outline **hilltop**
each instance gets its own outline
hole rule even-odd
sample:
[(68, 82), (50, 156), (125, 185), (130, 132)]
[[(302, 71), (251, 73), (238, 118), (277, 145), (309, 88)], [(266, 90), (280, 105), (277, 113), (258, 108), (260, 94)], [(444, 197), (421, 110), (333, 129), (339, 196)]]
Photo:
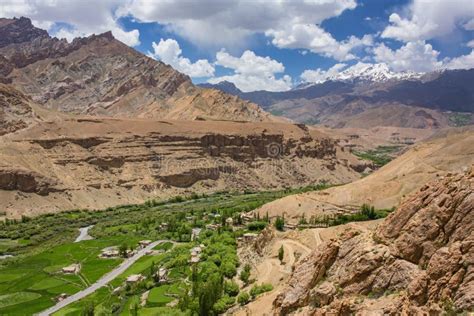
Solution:
[(2, 82), (11, 84), (18, 89), (46, 108), (69, 113), (121, 117), (140, 117), (164, 119), (197, 120), (282, 121), (273, 117), (252, 103), (216, 90), (207, 90), (194, 86), (189, 77), (178, 72), (168, 65), (148, 57), (115, 39), (111, 32), (74, 39), (70, 44), (64, 39), (51, 38), (47, 32), (33, 26), (28, 18), (0, 19), (0, 71), (3, 76)]

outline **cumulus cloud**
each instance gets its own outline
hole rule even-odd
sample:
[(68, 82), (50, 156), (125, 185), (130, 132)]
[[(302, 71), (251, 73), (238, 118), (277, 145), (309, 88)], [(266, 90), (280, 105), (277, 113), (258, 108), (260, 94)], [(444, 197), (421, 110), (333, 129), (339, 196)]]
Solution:
[(343, 63), (342, 63), (338, 63), (333, 66), (327, 70), (322, 70), (324, 69), (319, 68), (315, 70), (305, 70), (300, 76), (304, 83), (305, 82), (316, 83), (320, 83), (326, 81), (327, 79), (336, 75), (348, 65)]
[(101, 33), (111, 31), (116, 38), (130, 46), (136, 46), (140, 44), (138, 30), (125, 31), (118, 21), (118, 17), (114, 13), (115, 8), (121, 5), (122, 1), (118, 0), (105, 0), (101, 1), (85, 0), (4, 0), (0, 8), (0, 16), (5, 17), (13, 17), (26, 16), (31, 18), (38, 27), (46, 28), (51, 35), (71, 40), (75, 37)]
[(286, 70), (283, 64), (268, 57), (257, 56), (254, 52), (247, 50), (239, 57), (232, 56), (227, 52), (223, 50), (216, 53), (216, 65), (234, 70), (234, 74), (215, 78), (211, 78), (208, 82), (213, 83), (218, 83), (222, 81), (228, 81), (233, 83), (242, 91), (247, 92), (259, 90), (276, 91), (284, 91), (292, 88), (291, 76), (285, 75), (277, 79), (276, 74), (282, 73)]
[(192, 77), (210, 77), (214, 75), (215, 68), (205, 59), (201, 59), (193, 63), (188, 59), (182, 56), (182, 51), (177, 41), (173, 39), (165, 39), (167, 40), (160, 39), (160, 43), (153, 42), (152, 45), (154, 51), (147, 54), (151, 57), (160, 60), (167, 64), (171, 65), (175, 69)]
[(391, 14), (389, 19), (390, 25), (386, 27), (382, 34), (382, 38), (393, 38), (405, 42), (430, 39), (436, 37), (443, 36), (450, 33), (456, 28), (458, 24), (470, 20), (463, 26), (466, 29), (474, 28), (474, 6), (472, 0), (452, 0), (448, 1), (444, 0), (414, 0), (406, 9), (405, 17), (395, 13)]
[(380, 44), (373, 49), (374, 57), (375, 61), (388, 64), (387, 65), (396, 72), (403, 71), (427, 72), (438, 69), (442, 66), (442, 62), (438, 61), (439, 51), (434, 50), (432, 46), (424, 41), (416, 41), (407, 43), (403, 46), (396, 50), (392, 50), (384, 44)]
[(445, 68), (452, 69), (469, 69), (474, 68), (474, 49), (468, 54), (457, 57), (447, 60), (445, 67)]
[(326, 19), (340, 15), (345, 10), (354, 9), (357, 5), (355, 0), (339, 0), (335, 1), (319, 0), (293, 0), (271, 1), (259, 0), (255, 1), (241, 0), (229, 0), (225, 1), (215, 0), (188, 1), (184, 2), (171, 0), (166, 1), (132, 0), (120, 7), (117, 14), (124, 16), (130, 15), (141, 21), (148, 22), (159, 22), (188, 40), (200, 46), (232, 47), (238, 43), (242, 44), (250, 35), (257, 33), (264, 33), (270, 30), (278, 31), (285, 30), (288, 25), (319, 24)]
[(325, 31), (319, 26), (312, 24), (293, 24), (281, 29), (269, 29), (265, 34), (273, 38), (271, 43), (280, 48), (307, 49), (313, 52), (324, 56), (333, 58), (339, 61), (344, 61), (354, 59), (357, 57), (350, 52), (357, 47), (373, 45), (373, 39), (371, 35), (366, 35), (362, 38), (358, 38), (354, 36), (349, 37), (347, 40), (340, 42), (333, 38), (332, 35)]

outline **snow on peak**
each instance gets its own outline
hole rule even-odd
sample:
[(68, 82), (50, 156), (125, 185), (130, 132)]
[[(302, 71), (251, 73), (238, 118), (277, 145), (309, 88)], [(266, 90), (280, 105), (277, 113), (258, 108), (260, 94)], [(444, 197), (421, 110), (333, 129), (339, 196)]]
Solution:
[(320, 69), (314, 70), (308, 70), (303, 73), (302, 77), (305, 82), (297, 87), (297, 89), (302, 89), (314, 84), (323, 83), (327, 81), (359, 81), (380, 82), (384, 82), (392, 80), (419, 80), (424, 75), (423, 73), (409, 72), (393, 72), (386, 63), (380, 63), (372, 64), (360, 62), (348, 68), (346, 64), (337, 64), (326, 71)]
[(372, 64), (368, 64), (359, 62), (355, 65), (348, 68), (329, 78), (327, 80), (343, 81), (347, 81), (360, 80), (367, 81), (382, 82), (390, 80), (415, 80), (421, 78), (422, 73), (408, 72), (395, 72), (391, 71), (387, 64), (383, 63)]

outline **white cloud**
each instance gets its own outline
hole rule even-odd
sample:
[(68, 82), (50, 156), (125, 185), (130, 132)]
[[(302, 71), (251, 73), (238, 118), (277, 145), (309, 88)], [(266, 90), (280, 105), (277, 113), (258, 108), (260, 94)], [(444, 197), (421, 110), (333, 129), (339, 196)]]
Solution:
[[(135, 46), (140, 44), (139, 37), (139, 31), (135, 29), (130, 31), (126, 31), (119, 25), (118, 18), (114, 13), (115, 8), (119, 6), (124, 1), (116, 0), (104, 0), (100, 1), (86, 0), (3, 0), (0, 9), (0, 16), (4, 17), (25, 16), (31, 18), (38, 27), (45, 27), (50, 31), (51, 35), (70, 40), (75, 37), (101, 33), (108, 31), (112, 31), (113, 35), (119, 40), (130, 46)], [(69, 27), (64, 27), (57, 22), (65, 23)]]
[(354, 48), (373, 45), (373, 39), (371, 35), (366, 35), (362, 38), (358, 38), (354, 36), (349, 37), (346, 41), (339, 42), (332, 37), (333, 36), (315, 24), (294, 24), (282, 29), (271, 29), (264, 33), (268, 36), (273, 37), (272, 43), (279, 48), (307, 49), (315, 53), (341, 61), (351, 60), (357, 58), (351, 52)]
[(474, 40), (469, 41), (467, 44), (466, 42), (466, 46), (474, 49)]
[(464, 29), (468, 30), (469, 31), (473, 31), (474, 29), (474, 18), (473, 18), (467, 22), (463, 25)]
[(373, 49), (374, 57), (375, 61), (385, 63), (396, 72), (405, 71), (426, 72), (438, 69), (442, 66), (442, 62), (438, 60), (439, 52), (433, 49), (431, 45), (423, 41), (416, 41), (407, 43), (397, 50), (393, 50), (383, 44), (380, 44)]
[(158, 22), (167, 26), (169, 30), (176, 32), (188, 40), (200, 46), (218, 47), (232, 47), (238, 45), (242, 46), (247, 38), (256, 33), (264, 33), (269, 30), (280, 31), (285, 30), (290, 25), (319, 24), (326, 19), (340, 15), (345, 10), (354, 9), (357, 5), (355, 0), (338, 0), (334, 1), (322, 0), (281, 0), (277, 1), (259, 0), (252, 1), (244, 0), (231, 0), (223, 1), (219, 0), (183, 1), (171, 0), (165, 1), (131, 0), (117, 10), (118, 15), (130, 15), (141, 21), (150, 22)]
[(472, 0), (414, 0), (406, 9), (406, 14), (401, 15), (397, 13), (391, 14), (389, 19), (390, 25), (386, 27), (382, 34), (382, 38), (392, 38), (406, 42), (420, 40), (425, 40), (446, 35), (456, 29), (457, 25), (470, 19), (472, 19), (463, 26), (467, 29), (474, 26), (474, 6)]
[(201, 59), (193, 63), (188, 59), (182, 56), (182, 51), (177, 41), (173, 39), (165, 39), (167, 40), (160, 39), (160, 43), (153, 42), (152, 45), (154, 51), (147, 54), (151, 57), (162, 61), (167, 64), (171, 65), (175, 69), (192, 77), (210, 77), (214, 75), (215, 68), (205, 59)]
[(303, 82), (320, 83), (326, 81), (327, 79), (336, 75), (343, 69), (348, 65), (343, 63), (338, 63), (333, 66), (327, 70), (323, 70), (319, 68), (315, 70), (305, 70), (300, 76), (303, 81)]
[(276, 74), (285, 72), (285, 68), (283, 64), (268, 57), (257, 56), (254, 52), (247, 50), (239, 57), (234, 57), (225, 51), (221, 51), (216, 54), (216, 64), (234, 71), (234, 75), (223, 76), (209, 79), (209, 83), (217, 83), (223, 81), (228, 81), (233, 83), (241, 90), (245, 92), (260, 90), (275, 91), (284, 91), (292, 88), (291, 76), (285, 75), (280, 78), (276, 78)]
[(469, 69), (474, 68), (474, 48), (469, 54), (456, 57), (451, 59), (446, 62), (445, 67), (451, 69)]

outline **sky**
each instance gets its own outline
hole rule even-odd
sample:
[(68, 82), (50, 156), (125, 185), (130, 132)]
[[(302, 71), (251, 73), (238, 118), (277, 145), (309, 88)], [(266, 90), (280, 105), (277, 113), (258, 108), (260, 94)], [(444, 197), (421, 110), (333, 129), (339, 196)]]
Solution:
[(371, 64), (384, 63), (394, 72), (427, 72), (442, 69), (474, 68), (474, 0), (0, 0), (0, 17), (30, 16), (35, 26), (48, 30), (50, 35), (71, 40), (75, 37), (111, 31), (117, 39), (153, 58), (163, 61), (191, 77), (195, 83), (229, 81), (245, 92), (259, 90), (284, 91), (306, 82), (320, 82), (335, 74)]

